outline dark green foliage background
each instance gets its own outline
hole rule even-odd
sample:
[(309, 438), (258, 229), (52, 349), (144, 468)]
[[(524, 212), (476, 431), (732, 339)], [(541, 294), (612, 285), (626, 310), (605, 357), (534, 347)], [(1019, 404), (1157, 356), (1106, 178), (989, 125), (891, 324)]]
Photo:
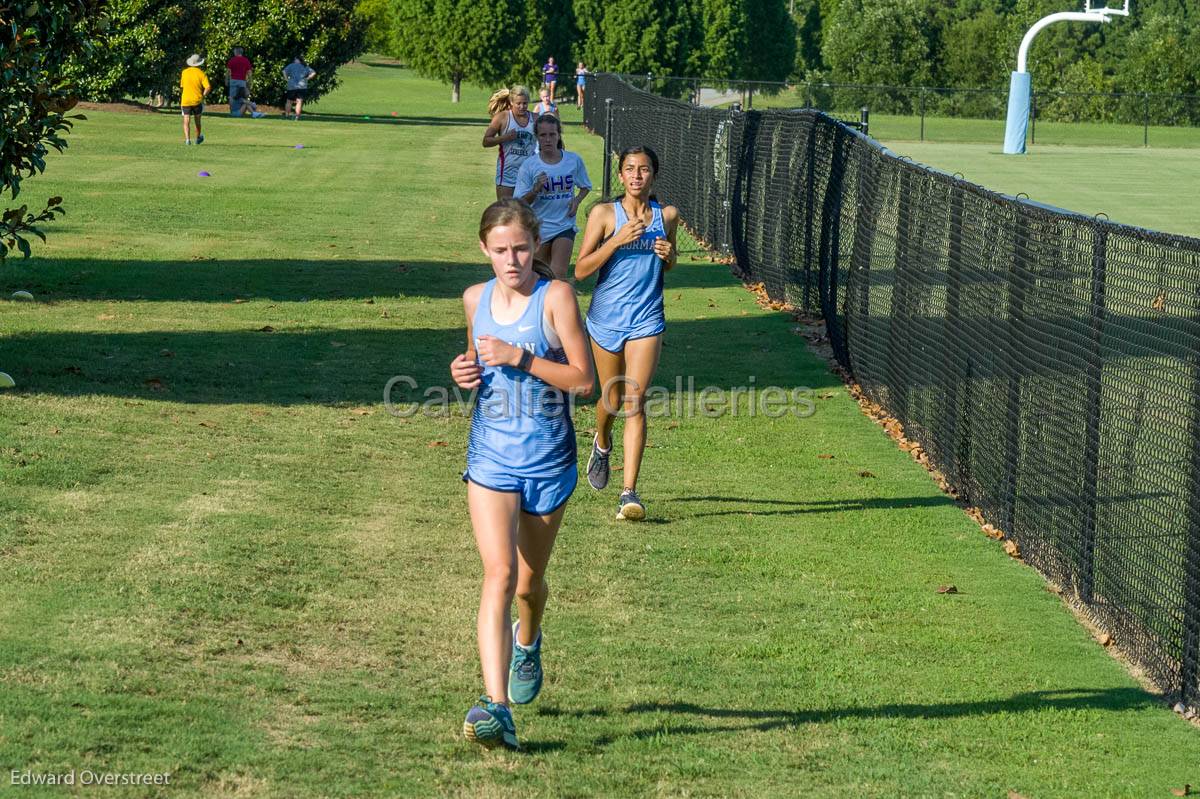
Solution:
[[(91, 46), (89, 38), (103, 23), (100, 0), (21, 0), (0, 5), (0, 194), (6, 192), (13, 201), (20, 195), (23, 180), (46, 170), (46, 158), (51, 148), (61, 151), (68, 145), (65, 138), (77, 116), (68, 114), (75, 103), (73, 87), (61, 77), (63, 61)], [(30, 255), (29, 234), (45, 239), (37, 225), (63, 214), (60, 197), (53, 197), (40, 212), (29, 212), (27, 204), (6, 209), (0, 219), (0, 261), (14, 248), (26, 256)]]
[(215, 88), (209, 101), (225, 101), (225, 65), (234, 46), (242, 46), (254, 64), (253, 95), (259, 102), (281, 103), (286, 83), (281, 69), (299, 55), (318, 73), (310, 83), (310, 99), (326, 94), (337, 85), (336, 69), (362, 53), (369, 19), (357, 10), (355, 0), (246, 0), (234, 3), (223, 0), (109, 0), (107, 11), (112, 22), (91, 54), (71, 60), (67, 72), (88, 99), (101, 101), (158, 94), (178, 100), (180, 74), (189, 55), (196, 52), (207, 59), (204, 67)]

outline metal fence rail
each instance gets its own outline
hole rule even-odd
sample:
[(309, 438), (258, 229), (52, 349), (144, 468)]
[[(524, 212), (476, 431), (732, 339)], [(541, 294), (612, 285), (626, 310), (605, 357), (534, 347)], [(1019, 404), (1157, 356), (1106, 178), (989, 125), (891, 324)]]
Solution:
[[(802, 82), (739, 81), (685, 77), (611, 73), (632, 86), (657, 96), (678, 99), (699, 106), (727, 106), (735, 101), (748, 110), (773, 107), (812, 108), (835, 114), (855, 114), (865, 105), (874, 113), (913, 116), (920, 119), (919, 138), (924, 139), (927, 119), (944, 118), (1004, 121), (1006, 114), (1008, 89), (852, 84), (814, 81)], [(1102, 93), (1049, 91), (1032, 93), (1031, 102), (1031, 141), (1037, 143), (1037, 123), (1081, 122), (1141, 128), (1141, 143), (1148, 146), (1152, 127), (1200, 128), (1200, 95), (1145, 92), (1122, 92)]]

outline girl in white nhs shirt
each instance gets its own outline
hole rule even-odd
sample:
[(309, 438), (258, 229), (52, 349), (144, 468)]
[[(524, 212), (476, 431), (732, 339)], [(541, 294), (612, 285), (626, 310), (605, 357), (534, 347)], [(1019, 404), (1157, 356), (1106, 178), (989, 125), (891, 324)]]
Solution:
[(564, 150), (561, 123), (556, 116), (541, 116), (535, 124), (539, 154), (524, 161), (518, 173), (514, 196), (530, 205), (540, 221), (541, 245), (536, 256), (550, 265), (556, 279), (568, 280), (568, 267), (577, 231), (576, 216), (580, 206), (592, 187), (582, 158), (578, 154)]

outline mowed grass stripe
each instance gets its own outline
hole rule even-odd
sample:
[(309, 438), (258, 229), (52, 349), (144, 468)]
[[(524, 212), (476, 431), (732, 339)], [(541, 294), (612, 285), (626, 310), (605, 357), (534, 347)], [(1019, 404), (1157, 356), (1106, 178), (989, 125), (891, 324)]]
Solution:
[[(446, 89), (391, 68), (354, 65), (311, 123), (210, 119), (212, 151), (175, 145), (178, 117), (94, 113), (70, 151), (26, 189), (63, 193), (73, 214), (34, 261), (6, 265), (0, 292), (30, 287), (38, 303), (0, 305), (0, 366), (20, 382), (0, 399), (0, 761), (14, 768), (174, 772), (170, 796), (247, 796), (934, 795), (1156, 795), (1195, 779), (1197, 733), (1163, 708), (1087, 635), (1033, 571), (1006, 558), (858, 409), (781, 314), (761, 311), (722, 267), (688, 259), (668, 277), (669, 330), (658, 383), (692, 375), (696, 385), (809, 387), (824, 395), (811, 418), (690, 417), (654, 420), (642, 486), (655, 521), (638, 527), (615, 522), (615, 493), (578, 489), (553, 560), (545, 695), (516, 716), (528, 755), (482, 754), (460, 740), (462, 716), (479, 689), (473, 625), (480, 576), (460, 479), (468, 423), (465, 416), (393, 418), (381, 407), (383, 380), (406, 371), (424, 386), (447, 386), (446, 363), (462, 347), (461, 288), (486, 276), (474, 243), (479, 210), (491, 199), (492, 152), (480, 148), (483, 91), (452, 107)], [(601, 147), (566, 109), (568, 146), (582, 152), (598, 185)], [(123, 171), (96, 196), (93, 171), (120, 157), (145, 166), (142, 176)], [(227, 158), (248, 177), (219, 186), (193, 175), (202, 167), (224, 180)], [(576, 413), (580, 448), (585, 452), (593, 417), (587, 404)], [(952, 581), (962, 594), (941, 597), (935, 587)]]

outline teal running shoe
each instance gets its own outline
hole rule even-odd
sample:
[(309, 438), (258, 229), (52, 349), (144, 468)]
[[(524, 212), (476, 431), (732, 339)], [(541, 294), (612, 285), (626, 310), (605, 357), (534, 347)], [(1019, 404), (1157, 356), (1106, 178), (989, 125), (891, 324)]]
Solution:
[(534, 701), (540, 692), (543, 682), (543, 671), (541, 663), (541, 655), (542, 635), (540, 631), (532, 648), (526, 650), (517, 644), (518, 623), (513, 624), (513, 645), (508, 686), (508, 698), (512, 704), (528, 704)]
[(487, 749), (491, 749), (501, 745), (510, 750), (519, 750), (520, 746), (515, 730), (515, 725), (509, 708), (505, 704), (493, 702), (485, 695), (467, 712), (463, 727), (464, 737), (469, 741), (479, 744)]

